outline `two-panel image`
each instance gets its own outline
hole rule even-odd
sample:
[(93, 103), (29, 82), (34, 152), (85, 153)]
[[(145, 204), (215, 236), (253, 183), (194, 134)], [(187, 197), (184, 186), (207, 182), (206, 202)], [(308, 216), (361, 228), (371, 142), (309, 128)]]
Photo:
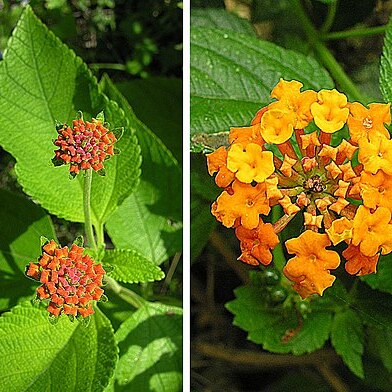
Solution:
[(172, 0), (0, 0), (0, 392), (182, 392), (223, 392), (392, 391), (392, 142), (391, 138), (392, 64), (392, 0), (197, 0), (180, 2)]

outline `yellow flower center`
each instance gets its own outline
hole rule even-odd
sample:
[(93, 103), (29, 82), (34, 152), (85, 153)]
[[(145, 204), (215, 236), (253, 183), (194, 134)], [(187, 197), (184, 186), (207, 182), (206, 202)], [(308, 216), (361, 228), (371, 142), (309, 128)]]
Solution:
[(373, 124), (373, 120), (371, 118), (367, 117), (363, 120), (363, 123), (362, 123), (365, 128), (370, 129), (372, 128)]

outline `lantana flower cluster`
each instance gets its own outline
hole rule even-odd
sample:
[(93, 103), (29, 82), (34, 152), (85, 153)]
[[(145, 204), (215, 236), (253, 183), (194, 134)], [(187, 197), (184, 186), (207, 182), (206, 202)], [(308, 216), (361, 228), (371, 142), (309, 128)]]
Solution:
[(31, 261), (26, 271), (26, 275), (42, 283), (37, 289), (37, 298), (41, 300), (50, 300), (47, 310), (54, 316), (58, 316), (63, 313), (72, 316), (76, 316), (80, 315), (84, 318), (94, 313), (92, 305), (94, 301), (99, 301), (103, 295), (102, 280), (106, 272), (101, 264), (95, 264), (89, 255), (84, 255), (84, 248), (74, 244), (69, 250), (67, 246), (61, 248), (55, 241), (51, 240), (42, 247), (42, 254), (37, 263)]
[[(314, 294), (322, 295), (325, 289), (333, 285), (336, 277), (330, 274), (344, 259), (346, 272), (359, 276), (375, 273), (380, 254), (385, 255), (392, 251), (392, 141), (386, 126), (391, 123), (390, 104), (373, 103), (366, 107), (357, 102), (349, 103), (345, 95), (335, 89), (316, 92), (311, 90), (301, 91), (303, 86), (301, 82), (280, 80), (270, 94), (275, 101), (258, 111), (250, 126), (230, 129), (229, 147), (222, 146), (207, 156), (209, 175), (216, 174), (215, 183), (224, 190), (212, 206), (212, 213), (224, 226), (234, 228), (242, 251), (239, 260), (254, 266), (271, 264), (272, 251), (279, 243), (278, 235), (297, 214), (302, 214), (304, 226), (300, 235), (285, 242), (287, 253), (293, 255), (283, 269), (284, 274), (293, 284), (293, 288), (304, 298)], [(285, 213), (274, 223), (265, 223), (266, 218), (274, 205), (280, 205)], [(341, 256), (333, 247), (341, 243), (346, 247)], [(340, 137), (339, 132), (345, 133), (346, 137)]]
[(75, 176), (82, 170), (87, 170), (91, 168), (98, 172), (104, 169), (104, 161), (114, 154), (114, 144), (117, 140), (113, 132), (108, 130), (100, 120), (92, 118), (92, 122), (84, 121), (82, 118), (72, 121), (72, 127), (65, 124), (57, 126), (58, 137), (53, 143), (59, 148), (55, 152), (55, 156), (53, 160), (55, 165), (70, 164), (70, 175)]

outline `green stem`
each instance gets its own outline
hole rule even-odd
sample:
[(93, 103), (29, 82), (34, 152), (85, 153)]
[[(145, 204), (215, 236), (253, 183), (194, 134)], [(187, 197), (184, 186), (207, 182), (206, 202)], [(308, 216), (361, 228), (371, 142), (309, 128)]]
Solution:
[[(282, 271), (284, 266), (286, 263), (286, 258), (284, 252), (283, 246), (281, 240), (281, 238), (279, 238), (280, 242), (278, 244), (272, 251), (274, 263), (279, 270)], [(273, 224), (277, 222), (280, 218), (280, 216), (282, 213), (281, 208), (278, 206), (274, 206), (272, 209), (272, 222)]]
[(89, 246), (96, 250), (97, 250), (97, 247), (94, 235), (91, 218), (90, 211), (90, 197), (91, 193), (92, 175), (92, 170), (91, 168), (85, 171), (84, 186), (83, 200), (84, 208), (84, 218), (85, 230), (87, 239)]
[(97, 69), (109, 69), (113, 70), (126, 71), (126, 67), (124, 64), (110, 63), (93, 63), (89, 64), (89, 67)]
[(325, 66), (342, 89), (348, 94), (350, 98), (362, 102), (366, 102), (365, 98), (345, 72), (338, 62), (336, 60), (329, 50), (319, 38), (319, 34), (304, 11), (300, 0), (293, 0), (292, 4), (299, 20), (299, 25), (301, 25), (306, 35), (308, 40), (320, 62)]
[(355, 37), (363, 37), (375, 35), (380, 34), (384, 34), (387, 29), (387, 25), (372, 27), (364, 28), (357, 28), (344, 31), (339, 31), (321, 35), (321, 39), (326, 40), (335, 40), (348, 38)]
[(104, 229), (103, 224), (99, 224), (97, 228), (97, 226), (94, 226), (97, 238), (97, 243), (98, 247), (105, 246), (104, 233)]
[(337, 6), (338, 2), (336, 0), (335, 2), (328, 4), (328, 11), (327, 16), (323, 24), (320, 29), (320, 32), (324, 33), (328, 32), (331, 28), (333, 24), (336, 14)]
[(139, 308), (143, 306), (148, 302), (142, 298), (142, 297), (130, 290), (120, 285), (117, 281), (112, 278), (106, 275), (105, 279), (107, 283), (107, 287), (110, 289), (117, 295), (125, 301), (130, 304), (135, 308)]
[(177, 252), (174, 256), (172, 262), (170, 266), (166, 277), (161, 290), (161, 294), (167, 293), (166, 292), (173, 277), (179, 262), (181, 258), (182, 253), (181, 252)]

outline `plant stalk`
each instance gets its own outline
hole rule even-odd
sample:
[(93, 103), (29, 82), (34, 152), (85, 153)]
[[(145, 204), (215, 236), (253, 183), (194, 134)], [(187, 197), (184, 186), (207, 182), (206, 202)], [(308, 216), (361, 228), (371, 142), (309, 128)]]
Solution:
[(97, 248), (97, 245), (95, 240), (93, 228), (91, 219), (90, 206), (92, 178), (92, 168), (86, 170), (84, 180), (84, 191), (83, 196), (84, 214), (84, 218), (85, 230), (87, 239), (89, 246), (93, 248), (96, 252)]
[(121, 285), (114, 279), (106, 275), (105, 279), (107, 283), (107, 287), (112, 290), (112, 291), (126, 302), (136, 308), (140, 308), (141, 307), (147, 303), (147, 301), (145, 300), (140, 296), (134, 292), (126, 288)]
[(388, 26), (384, 25), (383, 26), (379, 26), (364, 28), (357, 28), (344, 31), (333, 32), (321, 35), (320, 38), (324, 40), (336, 40), (348, 38), (359, 37), (363, 37), (381, 34), (385, 34), (387, 27)]
[(351, 99), (365, 103), (366, 99), (358, 89), (325, 45), (320, 39), (320, 35), (313, 25), (303, 8), (300, 0), (293, 0), (292, 4), (295, 12), (299, 20), (299, 25), (301, 25), (308, 40), (320, 62), (326, 67), (335, 81), (339, 84), (340, 88), (346, 92)]

